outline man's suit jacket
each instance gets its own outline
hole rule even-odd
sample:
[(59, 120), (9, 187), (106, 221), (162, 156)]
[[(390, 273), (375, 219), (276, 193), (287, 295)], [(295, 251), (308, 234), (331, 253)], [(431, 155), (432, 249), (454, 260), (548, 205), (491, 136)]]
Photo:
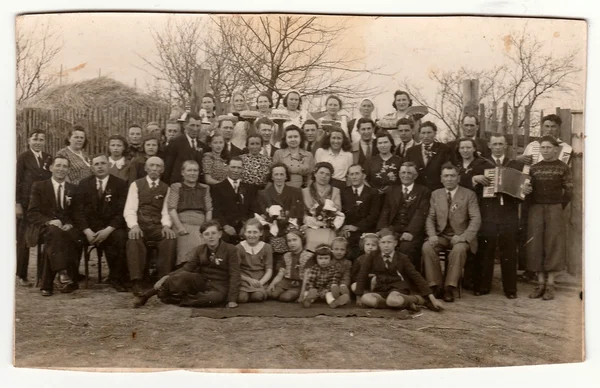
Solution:
[[(268, 156), (272, 159), (272, 158), (276, 151), (280, 149), (280, 148), (272, 144), (270, 144), (270, 151)], [(264, 145), (262, 150), (261, 148), (261, 154), (264, 154)]]
[(78, 207), (74, 214), (74, 220), (76, 227), (82, 231), (88, 228), (95, 232), (109, 226), (119, 229), (126, 227), (123, 213), (128, 192), (127, 182), (110, 175), (106, 184), (102, 197), (98, 198), (96, 185), (97, 179), (94, 175), (82, 179), (79, 184), (78, 191), (80, 195), (80, 201), (78, 201)]
[(415, 183), (426, 186), (428, 188), (432, 191), (442, 187), (441, 178), (441, 166), (448, 161), (450, 157), (449, 150), (447, 146), (438, 142), (434, 142), (431, 149), (432, 155), (426, 167), (422, 155), (424, 145), (422, 143), (409, 148), (406, 153), (406, 157), (402, 162), (410, 161), (416, 164), (418, 173), (418, 176)]
[[(190, 160), (194, 160), (199, 164), (200, 170), (200, 176), (202, 176), (202, 158), (203, 152), (200, 150), (194, 150), (191, 146), (187, 137), (185, 134), (181, 134), (170, 141), (165, 153), (165, 170), (161, 179), (163, 181), (170, 184), (182, 181), (181, 169), (183, 162)], [(200, 142), (198, 142), (198, 147), (200, 147)]]
[(56, 197), (51, 179), (37, 182), (33, 184), (29, 205), (27, 212), (27, 220), (32, 227), (31, 234), (27, 237), (29, 242), (37, 241), (39, 238), (39, 232), (45, 226), (46, 222), (56, 219), (60, 220), (64, 224), (69, 224), (74, 225), (74, 213), (77, 209), (77, 203), (80, 199), (77, 190), (77, 186), (67, 182), (64, 183), (64, 209), (61, 209), (56, 202)]
[[(403, 192), (403, 186), (391, 186), (388, 190), (378, 222), (377, 229), (382, 229), (390, 226), (397, 233), (401, 234), (405, 232), (410, 233), (413, 237), (424, 236), (425, 222), (430, 208), (431, 191), (425, 186), (414, 184), (412, 190), (405, 199)], [(409, 221), (407, 225), (400, 230), (394, 227), (396, 217), (403, 206), (406, 207), (406, 217)]]
[(481, 225), (481, 215), (477, 200), (476, 194), (471, 190), (458, 186), (450, 207), (448, 207), (446, 189), (439, 189), (434, 191), (431, 196), (429, 213), (426, 222), (426, 232), (429, 237), (437, 236), (441, 235), (449, 222), (455, 234), (464, 237), (469, 244), (472, 252), (476, 254), (477, 248), (477, 234)]
[[(491, 150), (488, 145), (488, 142), (484, 139), (476, 137), (475, 141), (477, 149), (477, 153), (482, 157), (487, 158), (491, 156)], [(458, 144), (458, 140), (454, 140), (447, 143), (446, 144), (450, 151), (450, 159), (453, 164), (458, 164), (458, 154), (457, 150)]]
[(50, 178), (52, 174), (49, 170), (52, 163), (52, 156), (42, 151), (42, 159), (39, 168), (36, 158), (31, 150), (29, 150), (22, 153), (17, 157), (16, 172), (16, 203), (21, 204), (25, 212), (27, 210), (30, 198), (32, 187), (34, 182), (45, 180)]
[(213, 218), (217, 219), (223, 226), (228, 225), (233, 226), (238, 232), (246, 220), (253, 217), (256, 210), (256, 190), (251, 186), (243, 182), (239, 182), (238, 193), (236, 194), (229, 180), (225, 180), (211, 187), (211, 195), (213, 203)]
[[(352, 147), (351, 151), (353, 155), (353, 163), (361, 165), (365, 170), (368, 163), (368, 161), (360, 144), (360, 140), (352, 143)], [(377, 155), (379, 151), (378, 150), (375, 145), (374, 139), (371, 144), (371, 157)]]
[(344, 187), (341, 192), (342, 211), (345, 215), (345, 224), (356, 226), (359, 232), (371, 232), (375, 230), (377, 219), (380, 209), (380, 196), (378, 190), (364, 185), (361, 193), (358, 198), (354, 194), (352, 186)]
[(229, 152), (229, 157), (231, 158), (239, 156), (248, 152), (247, 151), (246, 149), (241, 149), (233, 144), (234, 143), (230, 143), (231, 145), (231, 149), (227, 152)]

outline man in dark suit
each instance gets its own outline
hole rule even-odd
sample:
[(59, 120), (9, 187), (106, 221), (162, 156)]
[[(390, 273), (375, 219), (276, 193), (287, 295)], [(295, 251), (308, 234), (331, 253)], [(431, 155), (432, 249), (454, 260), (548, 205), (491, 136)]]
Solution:
[(211, 192), (213, 203), (213, 218), (219, 221), (223, 227), (224, 232), (223, 239), (232, 244), (237, 244), (240, 240), (239, 234), (244, 223), (247, 219), (252, 218), (255, 212), (256, 190), (249, 185), (240, 180), (243, 169), (243, 161), (238, 157), (234, 157), (229, 161), (228, 172), (228, 178), (212, 187)]
[(98, 155), (92, 159), (91, 167), (94, 174), (80, 181), (78, 191), (81, 197), (78, 208), (74, 215), (75, 226), (84, 233), (89, 245), (95, 245), (101, 248), (105, 254), (109, 268), (108, 282), (119, 292), (127, 291), (124, 285), (126, 279), (126, 260), (125, 245), (127, 238), (127, 233), (123, 216), (127, 192), (127, 186), (126, 182), (108, 173), (108, 158), (104, 155)]
[(132, 124), (128, 129), (128, 136), (127, 138), (128, 142), (128, 146), (126, 151), (124, 154), (128, 160), (133, 160), (138, 156), (144, 154), (142, 143), (143, 133), (142, 128), (136, 124)]
[[(309, 119), (303, 123), (301, 130), (303, 130), (306, 138), (306, 141), (304, 145), (304, 150), (311, 152), (314, 156), (318, 148), (320, 148), (323, 131), (319, 129), (319, 124), (315, 120)], [(319, 137), (319, 133), (321, 133), (321, 137)]]
[(77, 192), (77, 187), (65, 181), (69, 170), (69, 160), (61, 157), (55, 157), (51, 166), (52, 178), (34, 183), (27, 213), (27, 219), (31, 226), (36, 228), (37, 235), (33, 237), (36, 241), (41, 237), (43, 245), (41, 291), (43, 296), (51, 296), (53, 292), (53, 283), (57, 272), (59, 272), (61, 283), (67, 283), (60, 291), (67, 294), (79, 288), (77, 282), (79, 258), (83, 241), (83, 234), (74, 227), (73, 216), (79, 196)]
[[(479, 129), (479, 120), (476, 116), (467, 114), (463, 118), (461, 125), (462, 131), (462, 137), (466, 138), (473, 139), (476, 145), (478, 155), (482, 157), (487, 158), (491, 156), (491, 151), (485, 139), (476, 137)], [(450, 151), (450, 159), (454, 165), (458, 165), (457, 155), (458, 139), (446, 143)]]
[[(496, 252), (498, 246), (501, 269), (503, 290), (507, 298), (514, 300), (517, 296), (517, 238), (519, 222), (518, 210), (521, 200), (506, 194), (498, 193), (493, 198), (481, 198), (480, 203), (480, 209), (482, 217), (482, 225), (479, 231), (479, 249), (474, 264), (473, 283), (473, 291), (475, 296), (489, 294), (491, 289)], [(510, 160), (506, 155), (507, 143), (504, 135), (497, 133), (491, 135), (490, 144), (492, 155), (489, 159), (494, 165), (508, 167), (521, 171), (524, 164), (514, 160)], [(484, 175), (472, 177), (477, 185), (488, 186), (491, 182)], [(532, 186), (529, 185), (523, 189), (525, 194), (529, 194)]]
[(365, 185), (364, 182), (366, 176), (362, 165), (354, 164), (348, 168), (348, 175), (351, 185), (343, 188), (341, 195), (342, 210), (345, 215), (345, 223), (341, 230), (342, 234), (349, 240), (350, 259), (353, 260), (360, 255), (359, 242), (362, 233), (370, 232), (374, 232), (380, 208), (380, 196), (378, 190), (372, 188)]
[(260, 153), (269, 157), (272, 158), (274, 154), (279, 148), (272, 144), (272, 140), (273, 130), (274, 123), (269, 119), (265, 117), (262, 117), (255, 122), (255, 126), (258, 132), (263, 139), (263, 148)]
[(425, 186), (430, 190), (433, 191), (442, 187), (441, 178), (441, 166), (448, 161), (450, 157), (450, 153), (447, 146), (438, 142), (434, 141), (437, 131), (437, 126), (428, 120), (420, 125), (421, 144), (414, 146), (408, 149), (405, 160), (415, 163), (417, 168), (418, 176), (416, 183)]
[(370, 163), (371, 157), (378, 154), (378, 151), (373, 140), (373, 136), (375, 125), (372, 119), (360, 118), (357, 123), (358, 129), (361, 139), (352, 143), (353, 163), (358, 164), (364, 168)]
[[(195, 160), (202, 167), (202, 148), (197, 138), (201, 126), (202, 118), (194, 113), (186, 115), (184, 127), (184, 134), (171, 139), (165, 151), (165, 161), (164, 172), (161, 180), (168, 184), (179, 182), (182, 180), (181, 171), (181, 167), (186, 160)], [(202, 172), (200, 170), (200, 176), (203, 176)]]
[(409, 118), (404, 117), (398, 120), (397, 128), (400, 142), (396, 147), (396, 154), (405, 161), (407, 150), (416, 145), (416, 143), (413, 138), (413, 132), (414, 122)]
[[(481, 224), (481, 217), (476, 194), (472, 191), (458, 185), (459, 179), (458, 167), (448, 162), (442, 168), (442, 174), (441, 179), (445, 188), (435, 190), (431, 196), (429, 212), (426, 222), (426, 232), (429, 239), (422, 245), (422, 259), (424, 263), (425, 276), (435, 293), (443, 293), (443, 299), (447, 302), (454, 302), (453, 290), (457, 287), (469, 251), (475, 254), (477, 250), (477, 233)], [(447, 269), (445, 278), (442, 282), (442, 272), (438, 254), (441, 249), (450, 249), (447, 259)], [(442, 290), (442, 283), (445, 287)]]
[(247, 152), (239, 148), (233, 144), (232, 144), (231, 140), (233, 136), (235, 122), (237, 122), (237, 118), (234, 116), (219, 116), (219, 125), (218, 127), (223, 137), (225, 144), (224, 146), (227, 151), (230, 158), (242, 155)]
[(399, 237), (398, 245), (396, 249), (410, 257), (413, 264), (418, 271), (421, 267), (420, 262), (420, 249), (423, 243), (425, 234), (425, 221), (429, 211), (431, 192), (427, 187), (414, 183), (418, 175), (414, 162), (404, 162), (401, 167), (399, 175), (402, 186), (392, 186), (386, 196), (377, 226), (379, 230), (386, 228), (393, 230)]
[[(37, 129), (31, 132), (28, 139), (29, 149), (21, 154), (17, 157), (16, 171), (16, 206), (17, 228), (17, 268), (16, 273), (20, 286), (31, 287), (32, 284), (28, 281), (29, 247), (26, 240), (26, 234), (28, 223), (26, 219), (32, 186), (36, 182), (48, 179), (52, 176), (50, 169), (52, 162), (52, 156), (42, 151), (45, 144), (45, 132), (41, 130)], [(30, 244), (32, 245), (37, 244), (37, 241)]]

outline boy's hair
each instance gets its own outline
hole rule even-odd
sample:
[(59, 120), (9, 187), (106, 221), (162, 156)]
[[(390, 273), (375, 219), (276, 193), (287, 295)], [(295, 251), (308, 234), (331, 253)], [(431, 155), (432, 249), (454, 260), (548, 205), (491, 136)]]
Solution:
[(391, 236), (396, 240), (398, 240), (398, 237), (396, 233), (392, 230), (388, 228), (383, 228), (385, 229), (381, 229), (377, 234), (378, 235), (380, 239), (384, 237)]
[(315, 255), (325, 256), (326, 255), (330, 257), (333, 257), (333, 254), (331, 249), (329, 245), (325, 244), (319, 244), (315, 249), (314, 254), (315, 252)]
[(218, 220), (212, 219), (214, 220), (205, 221), (200, 227), (200, 232), (203, 233), (209, 228), (213, 226), (217, 228), (220, 231), (222, 231), (222, 227)]
[(359, 242), (359, 246), (360, 250), (364, 252), (364, 245), (366, 240), (369, 239), (376, 239), (377, 241), (378, 242), (380, 238), (378, 234), (374, 233), (365, 233), (361, 235)]

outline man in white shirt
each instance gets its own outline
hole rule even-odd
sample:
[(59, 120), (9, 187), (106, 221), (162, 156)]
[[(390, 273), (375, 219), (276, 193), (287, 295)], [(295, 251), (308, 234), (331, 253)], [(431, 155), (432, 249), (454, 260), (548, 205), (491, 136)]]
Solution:
[(144, 281), (147, 276), (147, 253), (146, 242), (156, 242), (158, 251), (156, 264), (158, 278), (162, 278), (173, 270), (175, 258), (176, 240), (176, 234), (171, 230), (172, 222), (168, 211), (167, 200), (169, 193), (169, 186), (159, 179), (164, 169), (163, 160), (157, 157), (151, 157), (146, 162), (145, 168), (148, 176), (134, 181), (129, 188), (123, 215), (129, 231), (126, 245), (127, 259), (130, 278), (133, 283), (133, 289), (134, 295), (141, 295), (144, 290)]
[(244, 153), (244, 151), (236, 146), (231, 142), (233, 135), (235, 122), (238, 120), (235, 116), (219, 116), (219, 129), (223, 137), (225, 144), (225, 148), (227, 151), (230, 158), (238, 156)]

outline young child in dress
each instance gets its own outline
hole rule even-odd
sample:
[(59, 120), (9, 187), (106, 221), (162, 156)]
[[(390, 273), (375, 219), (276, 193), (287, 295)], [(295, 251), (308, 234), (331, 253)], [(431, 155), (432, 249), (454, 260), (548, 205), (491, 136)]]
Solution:
[[(355, 260), (352, 266), (351, 271), (351, 282), (352, 280), (351, 288), (352, 292), (356, 293), (356, 283), (362, 264), (365, 259), (369, 254), (378, 250), (379, 238), (378, 234), (372, 233), (364, 233), (360, 238), (359, 247), (364, 253)], [(372, 291), (375, 285), (376, 279), (373, 274), (369, 274), (369, 281), (370, 287), (368, 288)]]
[(273, 254), (271, 246), (261, 240), (263, 228), (258, 220), (252, 218), (247, 221), (242, 229), (245, 240), (241, 241), (237, 246), (238, 253), (240, 258), (240, 266), (241, 276), (240, 289), (237, 303), (260, 302), (265, 300), (267, 296), (267, 290), (265, 286), (271, 278), (273, 273)]
[(159, 139), (151, 135), (144, 136), (142, 143), (142, 148), (144, 152), (142, 155), (139, 155), (132, 160), (130, 165), (129, 172), (129, 185), (136, 180), (144, 177), (148, 174), (145, 169), (145, 164), (148, 159), (153, 156), (157, 156), (159, 149)]
[[(385, 308), (418, 310), (418, 305), (424, 305), (431, 310), (438, 311), (443, 308), (443, 303), (436, 299), (426, 281), (414, 267), (408, 256), (395, 250), (398, 243), (398, 237), (392, 230), (384, 229), (378, 232), (379, 238), (379, 250), (368, 254), (362, 262), (356, 285), (357, 304), (373, 308)], [(371, 272), (376, 278), (376, 284), (371, 292), (364, 292), (368, 277)], [(416, 289), (418, 294), (414, 295), (411, 289)]]
[(285, 253), (279, 267), (277, 274), (269, 286), (267, 291), (269, 298), (278, 300), (284, 302), (294, 302), (299, 301), (305, 265), (313, 257), (312, 253), (304, 249), (305, 242), (303, 233), (298, 230), (290, 230), (286, 236), (286, 240), (289, 251)]
[(333, 256), (333, 263), (337, 266), (339, 274), (340, 280), (332, 290), (333, 295), (337, 298), (341, 294), (350, 295), (351, 277), (352, 262), (346, 258), (348, 254), (348, 240), (343, 237), (335, 237), (331, 243), (331, 248)]
[[(331, 248), (325, 244), (320, 244), (315, 248), (316, 264), (307, 270), (306, 275), (306, 290), (302, 296), (302, 303), (304, 307), (309, 307), (316, 299), (320, 298), (325, 299), (329, 306), (333, 308), (344, 305), (349, 301), (349, 294), (341, 294), (339, 289), (340, 275), (339, 266), (335, 261), (333, 253)], [(337, 295), (334, 295), (333, 290), (337, 290)]]

